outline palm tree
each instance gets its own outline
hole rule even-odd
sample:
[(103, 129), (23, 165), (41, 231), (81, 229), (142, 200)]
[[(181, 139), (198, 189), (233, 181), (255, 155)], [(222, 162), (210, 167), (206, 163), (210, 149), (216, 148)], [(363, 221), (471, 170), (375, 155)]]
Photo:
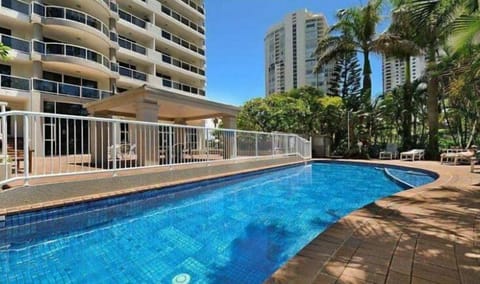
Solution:
[(439, 0), (401, 0), (392, 2), (397, 5), (396, 11), (408, 16), (407, 20), (414, 28), (411, 32), (411, 37), (419, 47), (425, 51), (427, 63), (427, 95), (428, 129), (427, 157), (431, 159), (437, 159), (439, 152), (439, 139), (438, 135), (439, 129), (439, 75), (432, 71), (432, 67), (436, 65), (439, 54), (451, 31), (452, 24), (457, 17), (459, 12), (459, 5), (463, 4), (467, 1)]
[(404, 62), (405, 66), (405, 82), (402, 87), (404, 89), (400, 93), (402, 97), (401, 101), (403, 109), (402, 114), (402, 125), (401, 129), (402, 145), (402, 149), (411, 149), (414, 145), (412, 138), (412, 124), (413, 110), (412, 103), (414, 90), (412, 86), (411, 77), (411, 66), (410, 57), (421, 54), (421, 50), (410, 37), (412, 33), (413, 28), (410, 22), (406, 20), (407, 15), (399, 11), (392, 14), (392, 22), (388, 30), (384, 33), (375, 41), (376, 47), (375, 49), (379, 51), (385, 56), (398, 58)]
[(0, 44), (0, 61), (4, 61), (6, 60), (8, 55), (9, 47), (6, 46), (1, 43)]
[(318, 62), (318, 66), (320, 66), (344, 57), (353, 52), (363, 54), (363, 71), (362, 98), (365, 105), (370, 108), (371, 93), (372, 91), (370, 54), (376, 52), (375, 47), (375, 40), (377, 36), (376, 30), (378, 25), (382, 19), (380, 15), (383, 0), (369, 0), (368, 5), (343, 9), (337, 12), (337, 16), (338, 22), (331, 27), (326, 37), (320, 40), (317, 48)]

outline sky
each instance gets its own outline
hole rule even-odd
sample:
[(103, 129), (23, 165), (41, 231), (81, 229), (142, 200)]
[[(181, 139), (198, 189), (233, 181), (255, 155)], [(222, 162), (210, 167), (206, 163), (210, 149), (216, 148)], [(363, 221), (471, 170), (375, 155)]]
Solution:
[[(315, 13), (323, 13), (326, 17), (329, 25), (335, 24), (335, 15), (337, 10), (366, 3), (366, 0), (205, 0), (206, 18), (206, 52), (207, 98), (213, 100), (239, 106), (252, 98), (265, 96), (264, 69), (264, 37), (269, 27), (283, 20), (286, 15), (297, 10), (307, 9)], [(380, 56), (373, 56), (372, 61), (373, 95), (381, 93), (382, 89), (381, 60)]]

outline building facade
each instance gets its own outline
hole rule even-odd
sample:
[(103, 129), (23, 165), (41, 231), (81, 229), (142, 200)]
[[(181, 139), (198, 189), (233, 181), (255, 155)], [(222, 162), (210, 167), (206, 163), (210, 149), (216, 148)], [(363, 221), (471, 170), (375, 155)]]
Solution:
[[(382, 61), (383, 87), (384, 92), (389, 92), (399, 86), (403, 85), (406, 81), (406, 61), (404, 60), (393, 57), (389, 57), (383, 56)], [(410, 64), (411, 70), (410, 81), (412, 82), (416, 80), (422, 76), (425, 72), (426, 66), (425, 56), (416, 56), (414, 57), (410, 57)]]
[(314, 14), (306, 10), (301, 10), (288, 15), (285, 18), (282, 22), (270, 28), (265, 37), (265, 83), (266, 95), (287, 91), (304, 86), (312, 86), (327, 90), (329, 77), (331, 73), (331, 66), (327, 65), (322, 67), (319, 73), (314, 72), (317, 62), (317, 57), (315, 53), (319, 39), (324, 36), (328, 29), (328, 25), (325, 16), (321, 14)]
[(6, 62), (0, 62), (1, 85), (0, 90), (0, 100), (8, 102), (11, 109), (84, 115), (83, 104), (108, 97), (131, 89), (146, 85), (182, 95), (205, 97), (205, 20), (203, 0), (154, 0), (68, 0), (37, 0), (33, 1), (5, 0), (0, 2), (0, 38), (2, 43), (10, 47), (9, 58)]

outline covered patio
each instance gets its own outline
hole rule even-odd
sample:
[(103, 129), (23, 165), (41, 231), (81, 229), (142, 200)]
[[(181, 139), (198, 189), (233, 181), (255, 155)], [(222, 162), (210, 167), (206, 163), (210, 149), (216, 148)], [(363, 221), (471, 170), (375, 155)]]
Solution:
[[(140, 166), (152, 166), (162, 164), (182, 163), (216, 159), (222, 159), (234, 157), (235, 139), (233, 132), (223, 131), (219, 136), (214, 129), (208, 130), (197, 128), (205, 126), (205, 119), (221, 118), (224, 128), (231, 129), (236, 129), (236, 117), (239, 111), (238, 107), (213, 101), (197, 96), (179, 95), (175, 93), (157, 89), (145, 85), (139, 88), (130, 90), (101, 100), (88, 103), (85, 106), (90, 115), (95, 117), (132, 120), (138, 123), (120, 123), (111, 127), (104, 127), (102, 123), (97, 123), (97, 127), (91, 127), (90, 138), (90, 143), (92, 151), (91, 162), (97, 164), (108, 164), (115, 160), (126, 163), (134, 162)], [(108, 139), (102, 139), (100, 144), (97, 137), (112, 137)], [(150, 124), (159, 122), (166, 123), (161, 126)]]

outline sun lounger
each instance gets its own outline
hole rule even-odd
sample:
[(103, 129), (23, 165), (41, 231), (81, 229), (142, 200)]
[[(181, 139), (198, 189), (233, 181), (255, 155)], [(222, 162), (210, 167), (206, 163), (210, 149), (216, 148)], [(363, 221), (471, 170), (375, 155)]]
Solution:
[(400, 155), (400, 159), (403, 161), (407, 161), (409, 160), (413, 161), (418, 160), (423, 160), (424, 158), (424, 149), (412, 149), (412, 150), (404, 152), (403, 151)]
[(465, 150), (461, 152), (452, 152), (442, 153), (441, 156), (441, 164), (443, 164), (447, 162), (453, 162), (453, 165), (456, 165), (462, 162), (470, 163), (471, 159), (475, 157), (475, 153), (471, 151)]

